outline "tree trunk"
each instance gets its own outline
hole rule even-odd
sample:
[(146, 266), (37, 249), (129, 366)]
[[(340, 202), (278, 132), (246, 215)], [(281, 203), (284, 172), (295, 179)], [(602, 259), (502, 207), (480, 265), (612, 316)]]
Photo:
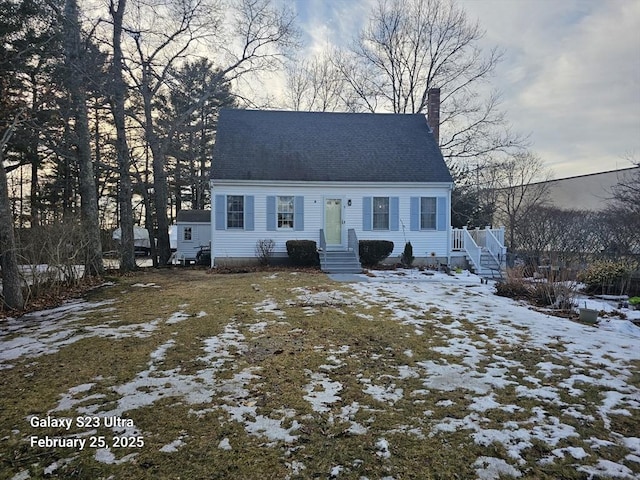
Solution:
[(150, 83), (150, 74), (148, 65), (143, 65), (142, 98), (143, 96), (145, 115), (145, 132), (148, 145), (151, 150), (152, 159), (154, 195), (155, 214), (157, 222), (157, 255), (159, 265), (166, 265), (169, 261), (171, 255), (168, 229), (169, 229), (167, 212), (168, 204), (168, 189), (165, 168), (165, 148), (155, 133), (152, 102), (152, 94), (149, 87)]
[(35, 157), (31, 163), (31, 173), (30, 196), (30, 220), (31, 228), (35, 228), (40, 225), (39, 206), (38, 178), (39, 168), (38, 161)]
[(16, 247), (10, 204), (8, 189), (6, 172), (3, 165), (2, 147), (3, 149), (5, 141), (0, 147), (0, 266), (2, 273), (2, 290), (3, 302), (8, 308), (18, 310), (23, 308), (24, 304), (24, 300), (22, 292), (22, 282), (17, 262)]
[(77, 156), (79, 168), (79, 186), (81, 201), (81, 218), (86, 245), (85, 266), (85, 275), (96, 276), (103, 273), (102, 252), (98, 214), (98, 205), (93, 165), (91, 157), (90, 140), (90, 134), (86, 101), (86, 93), (84, 85), (85, 72), (83, 67), (80, 25), (78, 18), (78, 9), (76, 0), (65, 0), (64, 19), (65, 61), (67, 68), (67, 80), (75, 117), (75, 130), (77, 146)]
[[(40, 142), (39, 139), (39, 128), (34, 128), (31, 129), (27, 150), (28, 161), (31, 166), (30, 197), (30, 228), (37, 228), (40, 224), (39, 208), (40, 201), (38, 187), (38, 182), (40, 162), (38, 150)], [(32, 115), (39, 111), (42, 106), (38, 104), (39, 98), (38, 83), (36, 79), (36, 75), (32, 73), (31, 80), (33, 87), (31, 91), (32, 101)]]
[(112, 69), (113, 79), (113, 88), (112, 107), (116, 132), (116, 145), (120, 185), (118, 193), (118, 201), (120, 216), (121, 239), (120, 244), (121, 253), (120, 260), (120, 271), (127, 272), (136, 270), (134, 240), (132, 198), (132, 184), (130, 174), (130, 158), (126, 136), (125, 117), (126, 86), (122, 74), (122, 66), (123, 58), (121, 41), (123, 16), (126, 6), (126, 0), (119, 0), (117, 7), (111, 2), (110, 9), (113, 20), (113, 45), (114, 53)]
[(157, 252), (159, 265), (166, 265), (169, 261), (171, 255), (168, 229), (169, 229), (167, 212), (168, 202), (168, 190), (166, 178), (164, 155), (161, 148), (157, 145), (151, 144), (153, 170), (154, 178), (153, 182), (155, 195), (154, 195), (157, 224)]
[(208, 178), (206, 166), (208, 150), (207, 147), (207, 134), (208, 120), (203, 108), (201, 120), (200, 145), (199, 154), (200, 154), (199, 171), (199, 176), (197, 176), (197, 193), (198, 197), (197, 206), (198, 209), (204, 209), (205, 201), (205, 190), (208, 186), (206, 180)]
[(22, 283), (18, 267), (16, 252), (16, 248), (12, 217), (9, 202), (6, 173), (0, 161), (0, 265), (2, 272), (2, 286), (3, 302), (9, 309), (21, 309), (24, 305), (24, 300), (21, 287)]

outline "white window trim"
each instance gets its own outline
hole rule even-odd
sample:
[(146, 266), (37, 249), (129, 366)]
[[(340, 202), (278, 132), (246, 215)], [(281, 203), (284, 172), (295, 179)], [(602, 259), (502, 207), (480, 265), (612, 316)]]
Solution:
[[(436, 231), (438, 222), (438, 201), (437, 197), (433, 196), (421, 196), (419, 202), (419, 226), (421, 231)], [(423, 223), (422, 221), (423, 217), (422, 200), (424, 198), (429, 198), (434, 200), (434, 223), (433, 227), (423, 227)]]
[[(276, 202), (275, 209), (275, 213), (276, 217), (275, 219), (276, 231), (291, 231), (295, 230), (295, 195), (276, 195), (275, 202)], [(291, 212), (282, 212), (285, 213), (291, 213), (291, 226), (283, 227), (279, 226), (279, 220), (280, 210), (279, 210), (281, 198), (291, 198)]]
[[(372, 209), (371, 218), (371, 223), (372, 231), (390, 231), (391, 219), (391, 202), (389, 196), (373, 196), (371, 202)], [(387, 224), (385, 228), (376, 227), (375, 217), (376, 219), (376, 208), (375, 204), (377, 199), (387, 199)]]
[[(244, 217), (246, 213), (246, 200), (244, 195), (233, 195), (229, 194), (225, 196), (225, 221), (227, 230), (244, 230), (246, 221)], [(229, 197), (242, 197), (242, 227), (236, 226), (229, 226)]]

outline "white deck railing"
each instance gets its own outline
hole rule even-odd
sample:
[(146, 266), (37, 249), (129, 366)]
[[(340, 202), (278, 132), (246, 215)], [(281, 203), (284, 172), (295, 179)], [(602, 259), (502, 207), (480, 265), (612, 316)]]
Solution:
[(476, 267), (480, 267), (480, 260), (483, 249), (489, 253), (499, 265), (503, 265), (506, 259), (506, 248), (504, 245), (504, 237), (505, 231), (504, 227), (493, 229), (489, 227), (482, 229), (477, 228), (469, 230), (465, 226), (461, 229), (452, 229), (452, 251), (461, 251), (467, 254)]
[[(502, 266), (506, 259), (506, 248), (504, 245), (504, 229), (495, 230), (487, 229), (485, 231), (485, 244), (484, 246), (487, 250), (492, 256), (498, 265)], [(499, 238), (499, 232), (502, 232), (502, 242)], [(494, 230), (498, 235), (494, 234)]]
[(478, 246), (475, 241), (469, 230), (465, 228), (462, 232), (463, 249), (467, 254), (476, 272), (480, 270), (481, 265), (481, 261), (482, 247)]
[(452, 251), (464, 251), (464, 233), (466, 229), (452, 229)]

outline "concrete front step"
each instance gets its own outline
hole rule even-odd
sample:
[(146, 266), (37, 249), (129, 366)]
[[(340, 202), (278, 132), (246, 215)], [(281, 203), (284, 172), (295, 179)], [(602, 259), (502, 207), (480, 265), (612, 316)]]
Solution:
[(345, 267), (324, 267), (326, 268), (322, 268), (322, 271), (326, 273), (337, 274), (358, 274), (363, 272), (362, 268), (361, 267), (357, 268)]
[(348, 262), (335, 262), (326, 262), (321, 264), (321, 269), (324, 271), (333, 273), (338, 270), (342, 271), (346, 271), (348, 273), (358, 273), (362, 272), (362, 268), (360, 264), (352, 261)]
[(350, 251), (328, 251), (325, 256), (321, 255), (321, 269), (327, 273), (362, 273), (362, 268), (356, 257), (355, 253)]
[(348, 251), (327, 251), (326, 253), (326, 257), (329, 258), (355, 258), (355, 256), (354, 252)]

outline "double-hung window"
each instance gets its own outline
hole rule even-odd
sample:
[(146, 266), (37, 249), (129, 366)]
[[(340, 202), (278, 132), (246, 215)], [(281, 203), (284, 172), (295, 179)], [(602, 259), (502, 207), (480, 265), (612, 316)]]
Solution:
[(284, 195), (278, 196), (272, 195), (266, 196), (266, 225), (267, 231), (285, 230), (304, 231), (304, 196)]
[(434, 197), (420, 197), (420, 230), (435, 230), (437, 225), (437, 199)]
[(277, 196), (277, 229), (294, 229), (294, 196)]
[(192, 227), (184, 227), (183, 234), (183, 240), (186, 241), (191, 241), (192, 239)]
[(389, 197), (373, 197), (373, 210), (372, 214), (373, 224), (373, 230), (389, 230)]
[(244, 196), (240, 195), (227, 195), (227, 229), (244, 229)]
[[(243, 230), (250, 231), (254, 230), (254, 212), (255, 200), (253, 195), (233, 195), (217, 194), (214, 198), (214, 216), (215, 230)], [(197, 236), (197, 232), (194, 232), (194, 236)]]
[(398, 231), (400, 222), (399, 211), (399, 197), (367, 197), (362, 197), (362, 229), (365, 231)]

